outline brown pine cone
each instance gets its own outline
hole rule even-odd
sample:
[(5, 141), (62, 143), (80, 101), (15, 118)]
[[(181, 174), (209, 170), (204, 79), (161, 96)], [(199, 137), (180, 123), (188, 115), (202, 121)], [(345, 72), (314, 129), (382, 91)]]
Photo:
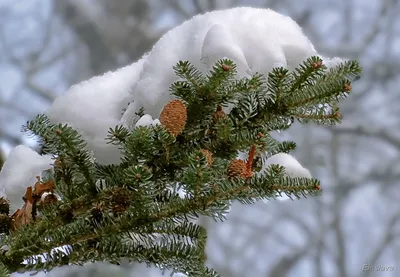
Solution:
[(182, 132), (185, 126), (187, 118), (187, 110), (185, 104), (180, 100), (170, 100), (164, 107), (161, 113), (159, 118), (160, 122), (168, 131), (170, 133), (176, 137), (176, 136)]
[(245, 174), (246, 170), (246, 163), (242, 160), (234, 159), (236, 160), (233, 160), (229, 163), (227, 172), (228, 178), (241, 177)]
[(222, 106), (219, 105), (217, 108), (216, 112), (213, 114), (213, 118), (215, 122), (216, 122), (226, 117), (226, 115), (224, 111), (222, 110)]
[(10, 211), (10, 203), (8, 199), (1, 197), (0, 200), (0, 214), (4, 214), (8, 215)]

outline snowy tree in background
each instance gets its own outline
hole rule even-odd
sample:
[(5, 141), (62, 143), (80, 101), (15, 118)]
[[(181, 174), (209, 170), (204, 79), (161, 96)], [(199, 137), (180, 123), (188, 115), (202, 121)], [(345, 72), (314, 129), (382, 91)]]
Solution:
[[(119, 263), (122, 259), (150, 263), (192, 276), (218, 276), (216, 272), (205, 267), (206, 230), (194, 221), (201, 215), (223, 219), (233, 199), (248, 204), (260, 199), (274, 199), (284, 194), (295, 197), (320, 194), (320, 184), (291, 155), (283, 154), (295, 149), (295, 143), (278, 141), (271, 135), (276, 131), (288, 129), (294, 120), (332, 125), (340, 122), (341, 116), (337, 104), (350, 93), (352, 80), (362, 72), (357, 62), (320, 57), (294, 21), (270, 10), (238, 8), (210, 13), (195, 17), (164, 35), (151, 51), (135, 64), (79, 84), (57, 99), (47, 113), (28, 123), (26, 129), (40, 137), (45, 155), (41, 156), (26, 148), (18, 147), (11, 153), (0, 174), (0, 185), (13, 206), (23, 194), (24, 205), (9, 218), (7, 200), (2, 199), (3, 254), (0, 258), (4, 271), (47, 270), (57, 266), (95, 261)], [(31, 178), (45, 170), (34, 184)], [(184, 195), (176, 194), (183, 189)]]

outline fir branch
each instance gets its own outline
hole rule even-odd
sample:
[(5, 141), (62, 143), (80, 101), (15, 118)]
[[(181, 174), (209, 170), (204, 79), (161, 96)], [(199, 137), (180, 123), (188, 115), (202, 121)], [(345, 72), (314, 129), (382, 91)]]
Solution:
[[(362, 72), (357, 62), (348, 61), (327, 72), (319, 57), (311, 57), (291, 73), (282, 68), (273, 69), (267, 81), (259, 73), (236, 81), (236, 66), (229, 60), (219, 60), (206, 77), (189, 62), (180, 62), (173, 68), (181, 80), (171, 85), (170, 92), (183, 100), (188, 111), (186, 126), (178, 136), (170, 135), (164, 126), (128, 128), (118, 126), (109, 129), (108, 142), (120, 146), (123, 155), (120, 165), (102, 165), (94, 162), (86, 148), (86, 143), (77, 131), (66, 125), (54, 124), (44, 115), (39, 115), (35, 120), (28, 122), (25, 129), (41, 138), (46, 152), (52, 154), (58, 158), (54, 171), (56, 190), (62, 197), (62, 201), (53, 206), (40, 209), (40, 219), (23, 226), (15, 233), (5, 234), (3, 242), (9, 249), (0, 256), (0, 274), (31, 269), (44, 270), (67, 264), (80, 264), (90, 261), (107, 261), (118, 264), (122, 257), (132, 261), (151, 263), (174, 270), (184, 272), (190, 276), (219, 276), (204, 266), (204, 253), (207, 235), (204, 229), (188, 220), (203, 215), (223, 220), (232, 199), (245, 204), (251, 204), (260, 199), (274, 199), (283, 194), (296, 198), (321, 195), (319, 180), (304, 178), (290, 178), (286, 176), (285, 168), (278, 165), (270, 165), (262, 175), (253, 174), (256, 167), (260, 167), (261, 152), (268, 151), (267, 157), (282, 152), (287, 153), (295, 148), (295, 142), (279, 142), (272, 137), (270, 131), (288, 129), (296, 117), (300, 122), (335, 123), (340, 122), (340, 113), (335, 104), (346, 97), (351, 89), (350, 81)], [(246, 174), (227, 175), (227, 166), (237, 155), (238, 150), (247, 152), (250, 145), (252, 149), (246, 167)], [(234, 104), (231, 112), (227, 117), (221, 110), (221, 105)], [(186, 194), (181, 198), (176, 192), (176, 183), (180, 183)], [(206, 149), (212, 157), (212, 164), (204, 153)], [(56, 250), (61, 246), (65, 251)]]
[(322, 76), (327, 67), (323, 64), (323, 60), (320, 57), (314, 56), (308, 59), (302, 64), (293, 71), (292, 76), (293, 80), (290, 89), (291, 92), (302, 90), (303, 87), (313, 85), (316, 79)]
[(270, 94), (271, 100), (275, 102), (274, 103), (279, 105), (280, 102), (281, 104), (282, 99), (289, 89), (290, 82), (292, 77), (288, 74), (289, 70), (281, 67), (279, 68), (274, 68), (268, 75), (268, 90)]
[(110, 128), (108, 132), (108, 136), (107, 136), (106, 140), (108, 140), (108, 143), (115, 145), (122, 145), (126, 140), (129, 134), (129, 130), (125, 127), (121, 125), (119, 125), (114, 128)]
[(215, 64), (210, 72), (207, 76), (207, 81), (206, 86), (209, 94), (215, 92), (215, 98), (220, 91), (225, 91), (224, 89), (220, 89), (224, 83), (227, 84), (233, 81), (236, 74), (237, 74), (236, 65), (231, 60), (225, 59), (221, 59)]
[(204, 85), (206, 81), (205, 78), (201, 72), (188, 61), (180, 61), (177, 65), (173, 67), (174, 71), (177, 76), (186, 80), (192, 84), (195, 87), (196, 91), (200, 91)]
[(9, 277), (10, 275), (10, 273), (6, 266), (2, 263), (0, 263), (0, 277)]

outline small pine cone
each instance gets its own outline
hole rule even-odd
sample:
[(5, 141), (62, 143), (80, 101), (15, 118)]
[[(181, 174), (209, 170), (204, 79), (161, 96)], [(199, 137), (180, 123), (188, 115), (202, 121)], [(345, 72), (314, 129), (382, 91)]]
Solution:
[(10, 203), (8, 199), (1, 197), (0, 200), (0, 214), (4, 214), (8, 215), (10, 211)]
[(93, 209), (92, 207), (91, 213), (90, 211), (91, 215), (92, 222), (96, 224), (100, 224), (100, 222), (101, 222), (103, 218), (103, 214), (102, 210), (98, 207), (94, 207)]
[(98, 239), (91, 239), (87, 240), (87, 245), (89, 249), (96, 249), (98, 245), (99, 241)]
[(246, 171), (246, 163), (242, 160), (235, 159), (230, 162), (228, 166), (228, 170), (227, 174), (229, 178), (240, 177), (244, 175)]
[(112, 193), (111, 198), (112, 211), (114, 215), (119, 215), (126, 211), (129, 207), (131, 205), (132, 197), (132, 196), (129, 190), (125, 188), (119, 187), (117, 189), (116, 187)]
[(346, 92), (350, 92), (352, 89), (352, 88), (350, 83), (347, 83), (344, 85), (344, 89)]
[(220, 105), (217, 107), (217, 111), (213, 114), (213, 118), (215, 122), (216, 122), (226, 117), (226, 115), (224, 111), (223, 111), (221, 106)]
[(46, 195), (42, 201), (42, 205), (44, 206), (48, 206), (56, 204), (58, 200), (57, 196), (54, 194), (50, 193)]
[(172, 100), (167, 103), (164, 107), (161, 113), (159, 118), (160, 122), (168, 131), (170, 133), (175, 136), (175, 137), (181, 133), (185, 126), (187, 118), (187, 110), (185, 104), (180, 100)]
[(69, 208), (65, 209), (64, 209), (60, 211), (59, 215), (61, 219), (63, 222), (63, 223), (67, 224), (73, 221), (74, 217), (74, 215), (71, 209)]
[(224, 71), (228, 71), (232, 69), (234, 67), (224, 64), (221, 65), (221, 66)]
[(201, 149), (200, 151), (206, 158), (208, 167), (209, 166), (211, 166), (213, 162), (212, 154), (209, 150), (203, 149)]
[(6, 214), (0, 214), (0, 234), (8, 233), (9, 232), (11, 228), (12, 218), (10, 217)]

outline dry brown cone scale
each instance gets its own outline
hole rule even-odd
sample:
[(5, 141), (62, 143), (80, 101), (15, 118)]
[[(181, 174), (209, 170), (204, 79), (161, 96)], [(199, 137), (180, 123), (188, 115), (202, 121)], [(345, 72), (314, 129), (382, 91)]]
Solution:
[(34, 201), (33, 196), (33, 192), (32, 187), (28, 187), (25, 194), (24, 199), (25, 203), (21, 210), (19, 209), (11, 216), (12, 220), (12, 229), (15, 231), (19, 229), (22, 225), (28, 224), (33, 221), (33, 205)]
[(185, 126), (187, 118), (187, 110), (185, 104), (180, 100), (171, 100), (166, 104), (161, 112), (159, 120), (162, 125), (166, 128), (169, 133), (176, 137), (178, 135), (182, 132)]
[[(12, 220), (11, 226), (14, 231), (19, 229), (23, 225), (28, 224), (36, 219), (36, 207), (40, 200), (43, 193), (48, 192), (53, 192), (55, 188), (55, 184), (54, 184), (53, 180), (48, 181), (43, 183), (40, 178), (40, 176), (37, 176), (37, 181), (32, 189), (31, 186), (27, 188), (24, 198), (25, 203), (23, 207), (19, 209), (11, 216)], [(58, 198), (54, 195), (52, 202), (56, 202)]]

